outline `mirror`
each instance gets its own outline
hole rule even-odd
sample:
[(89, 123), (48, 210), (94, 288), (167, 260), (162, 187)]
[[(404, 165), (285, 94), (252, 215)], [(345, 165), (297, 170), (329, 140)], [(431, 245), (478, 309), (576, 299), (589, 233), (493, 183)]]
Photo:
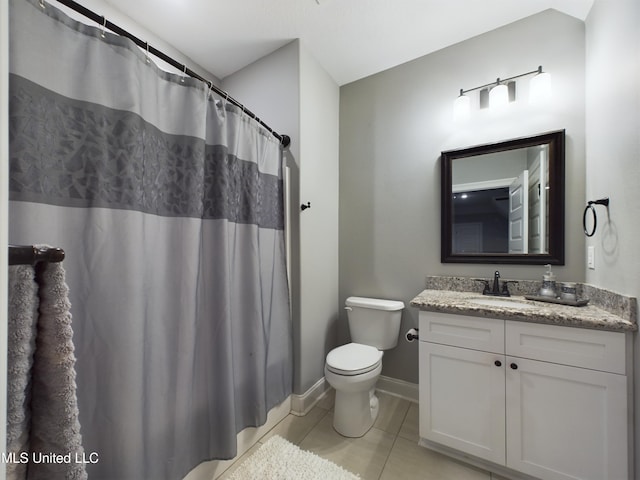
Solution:
[(564, 265), (564, 205), (565, 131), (561, 130), (524, 138), (442, 152), (441, 217), (441, 263), (549, 264)]

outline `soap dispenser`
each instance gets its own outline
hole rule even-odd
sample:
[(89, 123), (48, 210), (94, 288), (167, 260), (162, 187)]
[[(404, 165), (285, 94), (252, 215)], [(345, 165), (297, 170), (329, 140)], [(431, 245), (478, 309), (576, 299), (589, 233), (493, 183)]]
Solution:
[(555, 274), (551, 270), (551, 264), (546, 265), (547, 270), (543, 276), (543, 281), (542, 286), (539, 291), (539, 295), (545, 297), (557, 298), (557, 292), (556, 287)]

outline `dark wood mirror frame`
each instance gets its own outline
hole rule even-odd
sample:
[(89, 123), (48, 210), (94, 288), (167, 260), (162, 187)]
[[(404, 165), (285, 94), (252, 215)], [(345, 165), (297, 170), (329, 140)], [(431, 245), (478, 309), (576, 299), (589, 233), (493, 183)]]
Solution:
[[(441, 263), (507, 264), (538, 265), (543, 264), (564, 265), (564, 225), (565, 203), (565, 130), (559, 130), (528, 137), (509, 140), (497, 143), (474, 146), (462, 149), (441, 152)], [(456, 159), (537, 146), (544, 144), (548, 145), (549, 165), (549, 236), (548, 254), (501, 254), (469, 253), (459, 254), (453, 252), (453, 199), (452, 195), (453, 173), (452, 164)]]

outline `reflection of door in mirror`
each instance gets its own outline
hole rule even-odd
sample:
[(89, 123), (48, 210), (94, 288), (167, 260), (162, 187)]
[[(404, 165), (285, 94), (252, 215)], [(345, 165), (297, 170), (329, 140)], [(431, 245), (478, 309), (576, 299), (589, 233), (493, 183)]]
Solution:
[(547, 152), (547, 147), (530, 148), (529, 163), (529, 253), (546, 253), (548, 250), (548, 215), (546, 215), (548, 200), (548, 192), (549, 188), (548, 181)]
[(521, 174), (516, 177), (509, 187), (509, 254), (524, 254), (528, 253), (529, 236), (528, 238), (529, 223), (528, 219), (529, 215), (529, 206), (528, 202), (529, 190), (529, 174), (528, 170), (523, 170)]

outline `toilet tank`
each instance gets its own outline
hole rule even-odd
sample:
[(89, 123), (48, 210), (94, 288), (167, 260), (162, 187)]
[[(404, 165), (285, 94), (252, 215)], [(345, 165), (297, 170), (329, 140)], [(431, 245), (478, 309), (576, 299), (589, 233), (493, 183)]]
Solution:
[(351, 338), (353, 342), (372, 346), (380, 350), (385, 350), (393, 348), (397, 345), (399, 334), (402, 310), (404, 309), (404, 303), (399, 301), (360, 297), (348, 297), (345, 303), (348, 316), (348, 321)]

